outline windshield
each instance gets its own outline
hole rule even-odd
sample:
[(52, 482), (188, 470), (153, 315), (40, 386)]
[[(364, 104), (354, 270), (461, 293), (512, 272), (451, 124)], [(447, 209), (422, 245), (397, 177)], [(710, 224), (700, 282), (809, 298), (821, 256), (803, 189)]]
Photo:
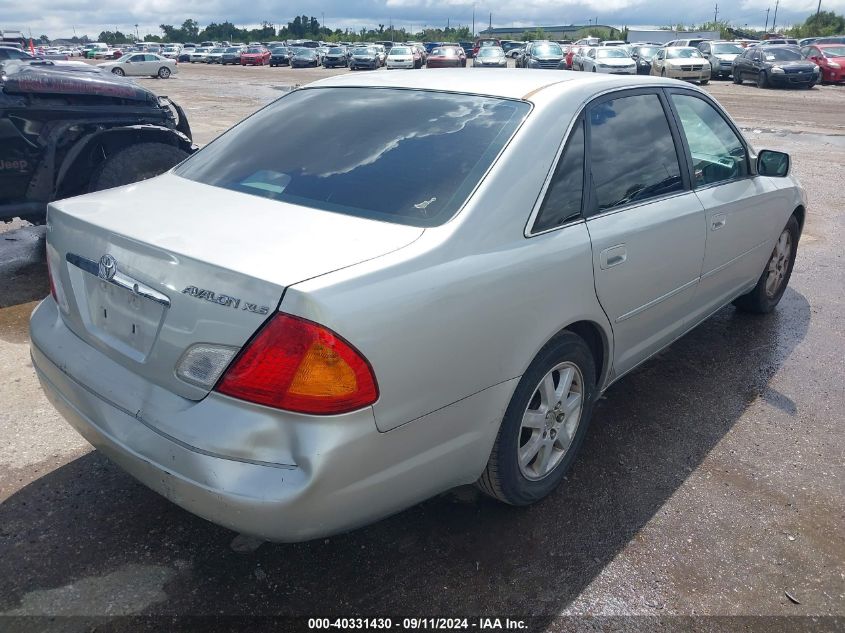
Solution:
[(561, 47), (558, 44), (545, 43), (532, 46), (532, 55), (543, 56), (561, 56), (563, 55)]
[(626, 52), (617, 48), (597, 48), (596, 58), (627, 58)]
[(246, 52), (249, 54), (259, 54), (263, 53), (263, 49), (254, 47), (249, 47)]
[(227, 48), (225, 52), (228, 53), (236, 53), (240, 51), (241, 50), (237, 47), (229, 47), (231, 48)]
[(845, 57), (845, 46), (830, 46), (821, 49), (825, 57), (832, 58)]
[(343, 49), (336, 47), (332, 47), (334, 48), (329, 49), (328, 53), (334, 55), (344, 54), (343, 53)]
[(437, 48), (432, 51), (432, 56), (451, 56), (453, 57), (458, 55), (457, 51), (453, 48)]
[(360, 47), (353, 50), (353, 55), (366, 56), (370, 56), (375, 54), (376, 50), (373, 48), (364, 47)]
[(802, 59), (800, 52), (786, 48), (782, 49), (765, 49), (763, 53), (765, 61), (769, 62), (774, 61), (796, 61)]
[(295, 56), (300, 57), (316, 57), (317, 53), (312, 49), (303, 48), (297, 51)]
[(221, 53), (225, 52), (225, 49), (223, 48), (215, 48), (211, 50), (211, 53)]
[(713, 54), (741, 54), (744, 50), (742, 48), (736, 45), (732, 44), (713, 44), (711, 46)]
[(504, 52), (501, 48), (495, 47), (487, 46), (479, 50), (478, 57), (504, 57)]
[[(376, 88), (305, 88), (280, 98), (199, 151), (176, 169), (176, 175), (205, 184), (308, 207), (418, 226), (440, 225), (457, 212), (530, 110), (528, 103), (490, 97), (419, 90)], [(426, 162), (425, 178), (419, 177), (420, 156), (449, 157)], [(343, 102), (345, 107), (326, 109), (324, 103)], [(296, 213), (280, 206), (280, 213)]]
[(406, 47), (399, 47), (393, 46), (389, 53), (391, 56), (400, 55), (410, 55), (410, 49)]
[(671, 47), (666, 49), (667, 51), (666, 55), (668, 59), (687, 58), (701, 58), (702, 56), (699, 50), (691, 48), (673, 48)]

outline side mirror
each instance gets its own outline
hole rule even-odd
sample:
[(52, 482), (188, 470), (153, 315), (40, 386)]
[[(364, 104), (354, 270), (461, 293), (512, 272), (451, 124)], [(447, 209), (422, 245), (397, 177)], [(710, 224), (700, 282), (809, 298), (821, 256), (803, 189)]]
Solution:
[(757, 171), (759, 175), (774, 177), (784, 177), (788, 175), (790, 166), (790, 156), (786, 153), (770, 150), (763, 150), (758, 154), (757, 161)]

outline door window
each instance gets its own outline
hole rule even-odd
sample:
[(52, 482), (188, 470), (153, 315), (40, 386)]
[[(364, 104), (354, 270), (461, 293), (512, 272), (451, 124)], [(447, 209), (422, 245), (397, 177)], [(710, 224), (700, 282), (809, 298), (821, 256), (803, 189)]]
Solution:
[(583, 121), (579, 120), (573, 129), (564, 151), (559, 160), (542, 205), (535, 221), (532, 232), (537, 233), (559, 226), (566, 222), (579, 216), (582, 208), (584, 165), (584, 132)]
[(680, 119), (682, 129), (689, 146), (694, 174), (694, 185), (698, 187), (747, 176), (749, 172), (746, 148), (725, 120), (712, 105), (697, 97), (689, 95), (672, 94), (671, 98)]
[(589, 115), (590, 131), (591, 173), (597, 210), (602, 211), (683, 190), (684, 186), (675, 144), (660, 98), (655, 94), (645, 94), (604, 101), (591, 107)]

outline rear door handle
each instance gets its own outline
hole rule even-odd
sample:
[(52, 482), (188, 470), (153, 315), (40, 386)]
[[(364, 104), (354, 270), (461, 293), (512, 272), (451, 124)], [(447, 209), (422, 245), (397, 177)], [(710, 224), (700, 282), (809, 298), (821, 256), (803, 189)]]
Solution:
[(714, 231), (718, 230), (722, 228), (726, 225), (726, 214), (717, 214), (712, 216), (711, 223), (711, 230)]
[(600, 254), (600, 267), (604, 270), (623, 264), (627, 259), (627, 250), (625, 244), (619, 244), (603, 250)]

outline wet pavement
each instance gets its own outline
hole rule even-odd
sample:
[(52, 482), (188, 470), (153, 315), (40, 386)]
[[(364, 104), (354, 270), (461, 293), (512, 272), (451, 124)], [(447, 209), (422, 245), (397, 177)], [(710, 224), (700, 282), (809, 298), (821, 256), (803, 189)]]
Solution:
[[(728, 307), (611, 388), (600, 401), (585, 445), (565, 484), (549, 498), (531, 508), (509, 508), (481, 497), (471, 488), (458, 489), (352, 534), (297, 545), (255, 544), (183, 511), (140, 485), (94, 451), (61, 420), (39, 391), (28, 356), (26, 322), (36, 299), (47, 293), (42, 272), (28, 270), (38, 246), (29, 232), (11, 244), (0, 234), (0, 283), (13, 288), (0, 305), (0, 461), (0, 613), (65, 615), (174, 614), (215, 615), (462, 615), (538, 616), (534, 628), (559, 628), (558, 615), (688, 615), (845, 616), (845, 308), (845, 271), (840, 167), (845, 161), (842, 88), (825, 87), (814, 91), (770, 91), (718, 82), (708, 88), (727, 106), (756, 147), (788, 151), (809, 195), (808, 217), (790, 287), (773, 315), (748, 316)], [(179, 77), (207, 101), (220, 69), (188, 68)], [(788, 620), (783, 629), (761, 620), (742, 625), (747, 629), (786, 630), (845, 627), (841, 620)], [(191, 123), (209, 139), (230, 118), (191, 111)], [(228, 85), (227, 93), (242, 109), (259, 107), (264, 98)], [(247, 69), (244, 86), (265, 70), (286, 79), (298, 70)], [(180, 82), (150, 82), (184, 103)], [(5, 278), (11, 266), (30, 271), (31, 285)]]

